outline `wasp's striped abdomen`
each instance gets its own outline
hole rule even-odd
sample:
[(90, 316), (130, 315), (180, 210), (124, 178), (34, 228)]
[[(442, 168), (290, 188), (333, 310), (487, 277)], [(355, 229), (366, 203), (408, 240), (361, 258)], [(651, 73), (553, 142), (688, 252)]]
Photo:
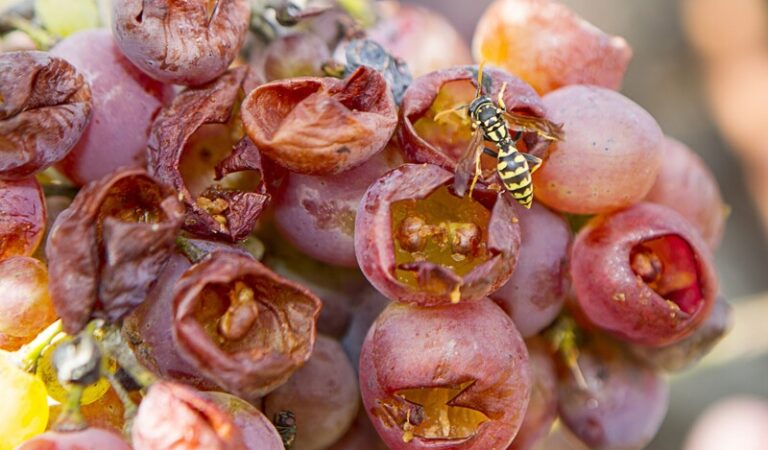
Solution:
[(533, 198), (533, 188), (530, 168), (527, 160), (524, 155), (517, 150), (512, 140), (506, 140), (498, 144), (497, 171), (507, 191), (512, 195), (514, 199), (527, 208), (530, 208)]

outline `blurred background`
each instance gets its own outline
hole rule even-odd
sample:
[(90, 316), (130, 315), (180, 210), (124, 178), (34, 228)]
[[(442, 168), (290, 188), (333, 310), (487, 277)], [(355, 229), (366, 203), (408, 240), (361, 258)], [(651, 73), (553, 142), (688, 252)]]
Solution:
[[(735, 326), (730, 335), (696, 368), (673, 378), (670, 408), (663, 428), (648, 448), (655, 450), (680, 450), (691, 426), (707, 406), (733, 395), (768, 397), (768, 331), (764, 325), (768, 318), (768, 176), (768, 39), (768, 3), (763, 0), (561, 0), (584, 18), (606, 32), (624, 37), (633, 49), (634, 55), (624, 80), (623, 93), (648, 110), (658, 121), (665, 133), (686, 143), (704, 159), (718, 180), (725, 200), (731, 209), (723, 241), (716, 254), (723, 294), (737, 305)], [(408, 0), (405, 2), (423, 4), (445, 14), (470, 43), (478, 19), (490, 0)], [(715, 448), (744, 448), (733, 443)], [(767, 441), (759, 448), (768, 449)]]

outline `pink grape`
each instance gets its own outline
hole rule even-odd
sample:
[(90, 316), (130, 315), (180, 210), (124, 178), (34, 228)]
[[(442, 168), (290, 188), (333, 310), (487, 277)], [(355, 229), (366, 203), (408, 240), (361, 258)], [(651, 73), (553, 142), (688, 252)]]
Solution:
[(288, 381), (264, 398), (264, 411), (269, 418), (282, 411), (292, 411), (296, 417), (297, 433), (293, 450), (323, 450), (341, 437), (349, 428), (355, 419), (358, 409), (359, 397), (355, 372), (339, 343), (325, 336), (318, 335), (313, 353), (305, 365), (294, 373)]
[(20, 345), (32, 340), (35, 336), (56, 319), (56, 314), (48, 290), (48, 272), (44, 264), (38, 260), (30, 257), (15, 256), (7, 259), (0, 260), (0, 290), (3, 294), (0, 300), (0, 348), (7, 349), (14, 349)]
[(571, 233), (563, 218), (535, 202), (529, 212), (516, 204), (521, 232), (521, 246), (518, 264), (510, 280), (490, 296), (512, 318), (521, 334), (525, 338), (535, 335), (551, 323), (563, 307), (565, 291), (566, 266), (571, 238)]
[(387, 171), (396, 167), (402, 163), (402, 157), (396, 148), (388, 147), (357, 168), (336, 175), (314, 176), (291, 173), (287, 176), (283, 193), (275, 202), (275, 221), (282, 234), (295, 246), (308, 255), (325, 263), (347, 267), (357, 267), (353, 236), (357, 209), (361, 199), (370, 185)]
[(688, 220), (699, 232), (712, 249), (717, 248), (723, 233), (727, 211), (718, 184), (712, 173), (699, 156), (684, 144), (673, 138), (665, 137), (662, 142), (662, 165), (655, 183), (644, 201), (661, 204), (675, 210)]
[(654, 184), (663, 156), (661, 147), (663, 135), (658, 124), (650, 114), (631, 100), (611, 90), (593, 86), (575, 85), (562, 88), (545, 95), (543, 99), (549, 120), (563, 125), (565, 136), (564, 140), (553, 144), (543, 166), (534, 176), (536, 198), (555, 210), (579, 214), (591, 214), (605, 212), (629, 206), (642, 200)]
[(64, 58), (78, 69), (90, 83), (93, 96), (93, 116), (82, 137), (70, 153), (56, 167), (75, 183), (81, 185), (101, 178), (121, 166), (139, 167), (145, 165), (145, 154), (150, 126), (159, 109), (172, 98), (172, 88), (150, 78), (141, 72), (125, 58), (116, 46), (109, 30), (99, 29), (79, 32), (69, 36), (51, 49), (51, 54)]

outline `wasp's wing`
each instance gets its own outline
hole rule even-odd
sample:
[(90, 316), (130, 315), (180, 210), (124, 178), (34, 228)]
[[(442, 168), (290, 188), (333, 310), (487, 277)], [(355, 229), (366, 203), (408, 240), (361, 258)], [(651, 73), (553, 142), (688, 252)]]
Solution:
[(540, 118), (509, 112), (504, 112), (504, 116), (510, 128), (516, 130), (527, 132), (535, 132), (540, 136), (548, 140), (564, 140), (564, 134), (562, 125), (556, 124), (544, 118)]
[(482, 130), (478, 127), (473, 134), (470, 142), (464, 154), (458, 162), (455, 170), (454, 187), (456, 194), (463, 197), (467, 190), (469, 181), (473, 180), (472, 185), (479, 175), (478, 170), (478, 162), (483, 150), (484, 146), (483, 134)]

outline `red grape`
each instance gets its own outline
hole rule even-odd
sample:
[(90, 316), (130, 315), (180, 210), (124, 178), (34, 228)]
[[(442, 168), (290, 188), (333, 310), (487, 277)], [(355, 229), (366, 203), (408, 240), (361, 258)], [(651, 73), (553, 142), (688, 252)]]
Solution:
[(357, 267), (353, 237), (356, 212), (362, 196), (371, 184), (386, 172), (402, 163), (402, 158), (396, 149), (390, 147), (373, 156), (361, 166), (337, 175), (314, 176), (291, 173), (286, 178), (284, 191), (275, 202), (275, 221), (280, 231), (293, 245), (314, 258), (326, 263), (348, 267)]
[(360, 363), (360, 388), (366, 411), (379, 434), (391, 449), (475, 449), (506, 448), (515, 436), (522, 422), (531, 392), (531, 377), (526, 347), (512, 321), (489, 299), (428, 308), (393, 302), (380, 316), (371, 328), (363, 345)]
[(297, 432), (293, 450), (323, 450), (339, 439), (349, 428), (354, 420), (358, 410), (359, 398), (356, 375), (339, 342), (319, 334), (312, 355), (305, 365), (296, 371), (287, 382), (264, 398), (264, 411), (269, 418), (282, 411), (290, 411), (295, 413)]
[(507, 450), (528, 450), (534, 448), (549, 432), (557, 416), (557, 376), (555, 366), (546, 344), (540, 340), (527, 342), (533, 382), (530, 400), (520, 430)]
[(0, 260), (12, 256), (29, 256), (33, 254), (41, 241), (45, 230), (46, 216), (46, 208), (42, 190), (40, 184), (33, 178), (14, 181), (6, 181), (0, 180)]
[(80, 186), (96, 180), (122, 166), (139, 167), (144, 165), (149, 129), (153, 119), (163, 104), (169, 101), (173, 92), (170, 86), (161, 84), (142, 73), (127, 60), (115, 45), (111, 33), (106, 29), (83, 31), (70, 35), (50, 50), (52, 54), (63, 58), (76, 67), (90, 83), (93, 96), (93, 113), (90, 123), (76, 146), (57, 167), (71, 180)]
[(369, 30), (369, 37), (380, 44), (394, 56), (404, 60), (413, 76), (417, 77), (439, 69), (471, 64), (472, 58), (469, 48), (464, 39), (444, 16), (425, 7), (394, 2), (379, 2), (381, 18), (377, 24)]
[[(243, 439), (246, 445), (246, 450), (283, 450), (283, 441), (272, 423), (261, 411), (249, 403), (235, 396), (221, 392), (207, 392), (206, 395), (210, 398), (219, 406), (232, 416), (233, 421), (243, 435)], [(296, 450), (300, 450), (297, 446)]]
[(15, 349), (19, 346), (31, 340), (57, 318), (48, 290), (48, 273), (45, 265), (35, 258), (17, 256), (0, 260), (0, 290), (3, 294), (0, 300), (0, 348), (8, 350)]
[(535, 335), (551, 323), (561, 310), (564, 300), (565, 290), (566, 266), (571, 236), (568, 226), (562, 218), (538, 204), (534, 204), (529, 211), (525, 211), (522, 206), (516, 204), (521, 232), (522, 243), (520, 249), (519, 260), (511, 279), (490, 296), (512, 318), (521, 334), (525, 338)]
[(149, 2), (141, 0), (115, 0), (113, 4), (113, 30), (117, 44), (126, 57), (143, 71), (158, 80), (168, 83), (188, 85), (200, 85), (213, 80), (225, 72), (236, 56), (245, 39), (250, 11), (248, 0), (185, 1), (177, 0), (156, 0)]
[(87, 428), (81, 431), (66, 432), (50, 431), (35, 437), (16, 448), (16, 450), (103, 450), (107, 449), (112, 450), (131, 450), (131, 447), (116, 433), (96, 428)]
[(688, 335), (708, 317), (718, 291), (718, 283), (709, 249), (697, 232), (680, 215), (664, 206), (642, 203), (631, 208), (590, 221), (578, 234), (572, 248), (571, 277), (579, 305), (590, 321), (601, 328), (632, 342), (655, 346), (670, 344)]
[(636, 103), (616, 92), (600, 87), (577, 85), (562, 88), (548, 94), (543, 99), (549, 119), (556, 123), (562, 123), (565, 131), (565, 140), (553, 144), (550, 154), (540, 170), (534, 176), (536, 198), (556, 210), (580, 214), (589, 214), (605, 212), (625, 207), (641, 201), (647, 194), (653, 185), (662, 162), (662, 132), (654, 118)]
[(560, 373), (558, 406), (561, 420), (592, 450), (640, 449), (645, 447), (656, 434), (666, 414), (669, 398), (668, 385), (660, 374), (633, 359), (620, 348), (605, 337), (593, 336), (587, 344), (579, 348), (578, 367), (587, 386), (580, 385), (570, 368), (561, 367)]
[(518, 76), (532, 85), (543, 94), (565, 85), (587, 84), (616, 89), (620, 87), (624, 73), (632, 55), (632, 51), (623, 38), (608, 35), (577, 15), (565, 5), (555, 0), (497, 0), (488, 7), (477, 24), (473, 42), (473, 52), (476, 60), (499, 66)]
[(661, 204), (675, 210), (688, 220), (700, 233), (712, 249), (716, 248), (721, 240), (727, 213), (727, 208), (723, 201), (718, 184), (713, 175), (699, 156), (682, 143), (670, 137), (665, 137), (662, 142), (662, 165), (655, 183), (646, 197), (645, 201)]
[(453, 175), (437, 166), (426, 164), (407, 164), (389, 172), (370, 186), (360, 204), (356, 218), (355, 231), (355, 248), (359, 265), (367, 278), (384, 295), (393, 300), (424, 305), (433, 305), (480, 299), (496, 289), (509, 279), (516, 263), (520, 241), (516, 215), (508, 195), (478, 188), (473, 197), (459, 197), (453, 194), (447, 184), (453, 181)]

